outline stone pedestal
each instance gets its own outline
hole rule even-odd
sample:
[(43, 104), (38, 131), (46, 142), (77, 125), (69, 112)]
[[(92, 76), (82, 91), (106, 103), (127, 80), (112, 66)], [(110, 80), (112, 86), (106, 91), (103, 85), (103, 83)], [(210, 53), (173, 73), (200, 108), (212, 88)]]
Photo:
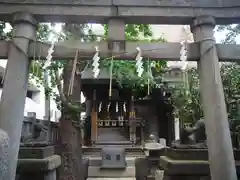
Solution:
[[(208, 159), (208, 150), (206, 149), (174, 149), (168, 148), (170, 149), (166, 149), (166, 153), (165, 155), (160, 157), (159, 165), (164, 169), (164, 180), (211, 180), (209, 164)], [(236, 168), (238, 169), (240, 168), (239, 163), (240, 158), (239, 160), (240, 151), (234, 151), (235, 158), (236, 162)]]
[(21, 147), (20, 149), (18, 162), (17, 169), (17, 174), (18, 180), (34, 179), (35, 180), (57, 180), (56, 171), (56, 170), (61, 164), (61, 160), (60, 156), (56, 155), (53, 154), (54, 150), (54, 146), (46, 146), (44, 147)]
[(35, 146), (24, 146), (20, 147), (19, 155), (18, 158), (21, 159), (42, 159), (52, 156), (54, 153), (54, 146), (37, 146), (39, 147)]

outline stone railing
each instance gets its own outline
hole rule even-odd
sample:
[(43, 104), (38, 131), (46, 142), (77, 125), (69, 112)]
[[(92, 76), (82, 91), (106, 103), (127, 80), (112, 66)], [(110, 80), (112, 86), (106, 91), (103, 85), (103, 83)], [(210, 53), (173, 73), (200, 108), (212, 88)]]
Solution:
[(35, 113), (29, 113), (27, 117), (24, 118), (22, 130), (21, 141), (21, 146), (19, 152), (18, 158), (17, 173), (17, 180), (33, 179), (40, 180), (57, 180), (57, 168), (61, 165), (61, 160), (60, 156), (56, 152), (57, 142), (59, 137), (58, 132), (58, 123), (52, 122), (45, 120), (40, 120), (36, 118)]
[(34, 131), (33, 126), (37, 123), (44, 125), (48, 130), (48, 132), (45, 141), (47, 141), (51, 143), (52, 144), (56, 144), (59, 138), (58, 131), (58, 124), (60, 124), (56, 122), (52, 122), (47, 120), (41, 120), (36, 118), (34, 113), (32, 114), (29, 113), (28, 116), (24, 117), (23, 125), (22, 130), (22, 137), (29, 137), (33, 136)]

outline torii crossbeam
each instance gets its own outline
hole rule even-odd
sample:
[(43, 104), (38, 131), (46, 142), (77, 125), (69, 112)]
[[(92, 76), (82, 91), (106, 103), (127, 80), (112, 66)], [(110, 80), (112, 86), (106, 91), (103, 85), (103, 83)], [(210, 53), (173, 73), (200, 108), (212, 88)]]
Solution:
[(193, 19), (196, 17), (206, 15), (215, 17), (216, 23), (219, 24), (224, 24), (237, 23), (240, 17), (240, 0), (190, 0), (186, 1), (182, 0), (138, 0), (105, 0), (83, 1), (53, 0), (35, 0), (37, 1), (29, 0), (22, 1), (14, 0), (0, 0), (0, 21), (12, 21), (10, 14), (17, 12), (26, 11), (34, 14), (38, 21), (45, 22), (57, 22), (82, 23), (87, 23), (91, 22), (96, 23), (107, 23), (107, 20), (113, 17), (124, 19), (126, 23), (141, 24), (191, 24)]
[[(76, 53), (76, 49), (79, 49), (79, 59), (91, 59), (95, 52), (95, 46), (98, 46), (101, 55), (101, 59), (109, 58), (114, 55), (116, 60), (134, 60), (137, 54), (136, 47), (140, 47), (142, 51), (142, 56), (146, 59), (156, 60), (179, 61), (180, 43), (157, 43), (135, 42), (126, 42), (126, 51), (114, 52), (108, 49), (108, 42), (106, 41), (87, 43), (76, 41), (66, 41), (55, 44), (54, 51), (52, 55), (54, 60), (73, 60)], [(216, 44), (219, 60), (222, 62), (240, 62), (240, 45), (236, 45)], [(38, 42), (31, 42), (29, 46), (28, 55), (29, 59), (38, 59), (45, 60), (48, 53), (47, 51), (51, 45), (50, 43)], [(198, 61), (200, 57), (199, 47), (199, 43), (189, 43), (188, 46), (187, 53), (188, 61)], [(7, 59), (8, 57), (9, 44), (11, 41), (0, 40), (0, 59)]]

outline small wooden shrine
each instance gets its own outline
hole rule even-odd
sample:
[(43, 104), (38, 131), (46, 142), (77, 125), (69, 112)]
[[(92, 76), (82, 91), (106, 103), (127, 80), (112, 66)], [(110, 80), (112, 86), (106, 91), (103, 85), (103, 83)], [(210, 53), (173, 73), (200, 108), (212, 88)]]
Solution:
[(82, 85), (82, 91), (86, 99), (86, 104), (85, 135), (85, 145), (92, 145), (96, 144), (105, 145), (113, 144), (120, 145), (141, 145), (146, 141), (150, 134), (154, 134), (158, 138), (165, 138), (169, 143), (173, 137), (174, 131), (174, 127), (173, 120), (168, 120), (172, 118), (170, 110), (169, 112), (166, 111), (167, 107), (165, 104), (163, 94), (160, 89), (157, 91), (153, 91), (150, 97), (146, 99), (135, 99), (132, 89), (124, 88), (118, 85), (115, 79), (110, 80), (108, 69), (101, 69), (98, 77), (93, 79), (92, 69), (88, 68), (82, 73), (81, 79)]

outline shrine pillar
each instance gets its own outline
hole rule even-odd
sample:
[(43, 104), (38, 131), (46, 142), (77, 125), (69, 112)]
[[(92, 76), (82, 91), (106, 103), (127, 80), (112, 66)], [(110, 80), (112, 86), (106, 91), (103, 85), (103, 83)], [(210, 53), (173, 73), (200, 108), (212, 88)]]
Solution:
[(36, 22), (33, 16), (28, 13), (23, 12), (19, 12), (14, 14), (12, 24), (14, 28), (13, 31), (13, 38), (12, 42), (9, 47), (8, 59), (4, 82), (3, 90), (0, 105), (0, 127), (8, 133), (10, 139), (9, 148), (9, 160), (8, 158), (10, 176), (9, 180), (15, 180), (15, 177), (17, 164), (19, 147), (23, 121), (24, 117), (24, 111), (25, 99), (27, 91), (29, 68), (30, 61), (28, 58), (28, 50), (29, 42), (35, 39), (36, 29)]
[(191, 29), (193, 33), (195, 41), (200, 42), (200, 61), (198, 62), (198, 66), (200, 77), (200, 84), (206, 129), (209, 160), (211, 175), (211, 180), (237, 180), (235, 164), (229, 126), (227, 113), (225, 101), (222, 82), (220, 74), (219, 61), (215, 43), (214, 34), (215, 20), (211, 17), (197, 17), (193, 22)]

